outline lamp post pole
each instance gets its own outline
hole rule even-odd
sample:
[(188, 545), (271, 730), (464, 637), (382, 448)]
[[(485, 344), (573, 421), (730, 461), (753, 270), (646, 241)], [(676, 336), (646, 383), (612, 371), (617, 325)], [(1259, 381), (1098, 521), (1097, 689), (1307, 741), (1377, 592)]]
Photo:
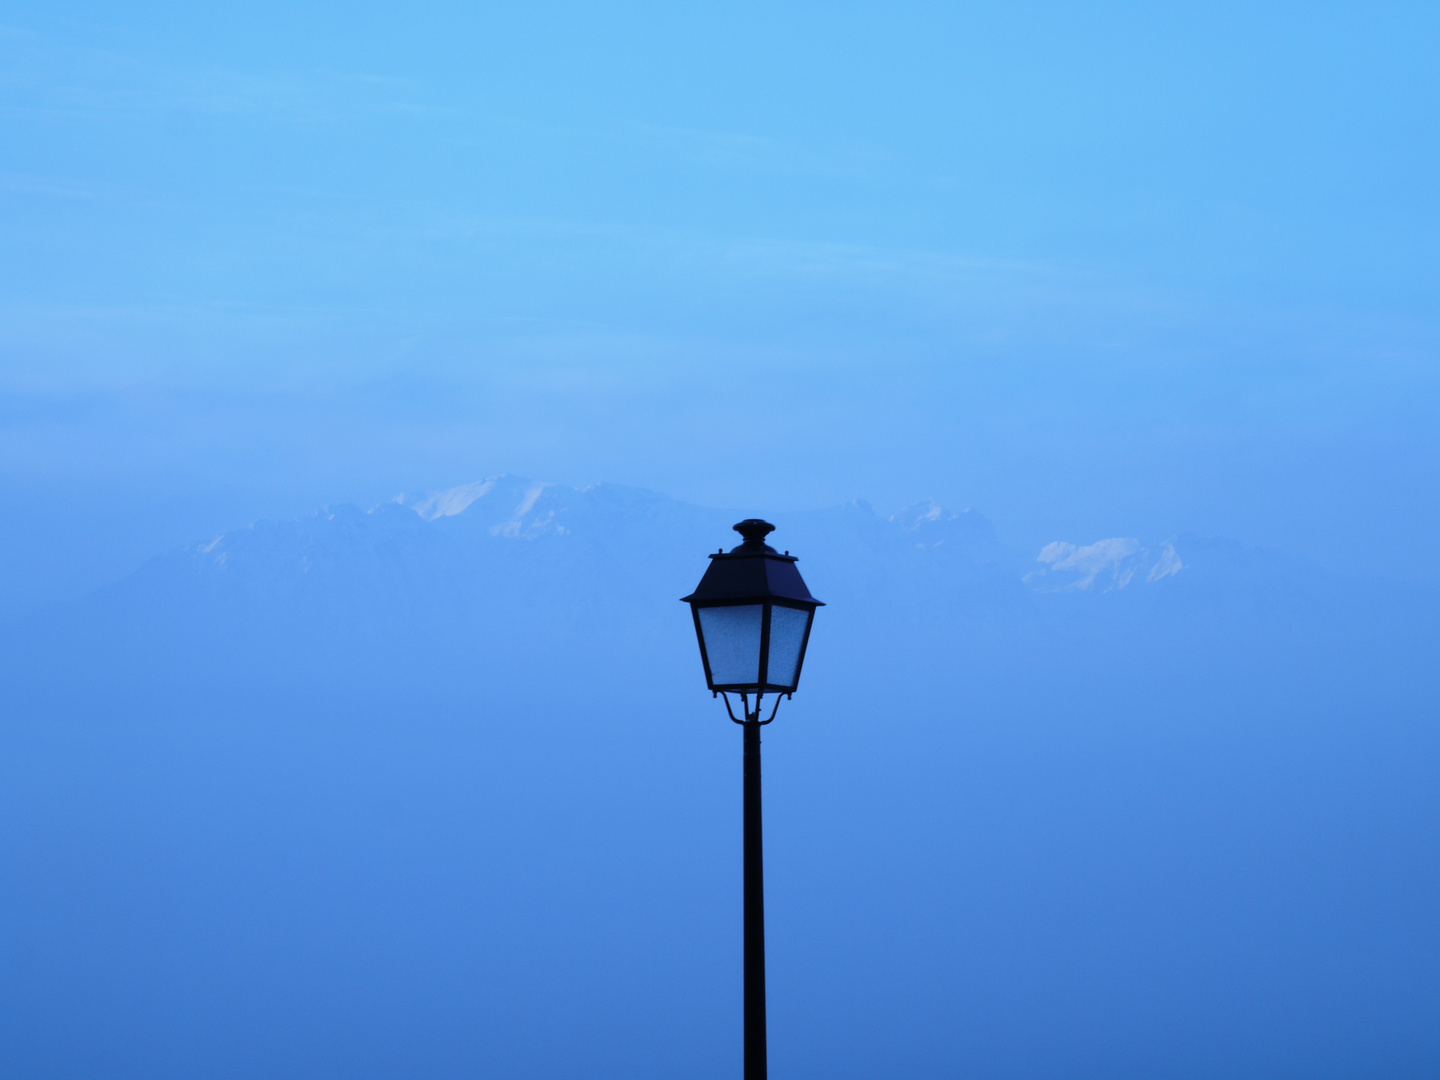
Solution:
[(744, 725), (743, 782), (744, 914), (744, 1080), (767, 1080), (765, 951), (760, 731), (761, 724), (757, 716), (746, 718)]

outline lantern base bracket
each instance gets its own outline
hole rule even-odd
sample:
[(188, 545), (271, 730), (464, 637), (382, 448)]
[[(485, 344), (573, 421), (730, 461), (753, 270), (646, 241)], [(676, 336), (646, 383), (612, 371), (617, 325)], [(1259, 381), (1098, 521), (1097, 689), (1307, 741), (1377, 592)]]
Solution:
[(723, 697), (728, 714), (732, 722), (742, 725), (751, 722), (758, 722), (761, 726), (773, 722), (777, 713), (781, 699), (792, 697), (790, 693), (777, 693), (770, 717), (761, 721), (763, 691), (755, 695), (755, 709), (751, 712), (748, 694), (740, 691), (743, 720), (735, 716), (727, 691), (713, 691), (711, 695)]

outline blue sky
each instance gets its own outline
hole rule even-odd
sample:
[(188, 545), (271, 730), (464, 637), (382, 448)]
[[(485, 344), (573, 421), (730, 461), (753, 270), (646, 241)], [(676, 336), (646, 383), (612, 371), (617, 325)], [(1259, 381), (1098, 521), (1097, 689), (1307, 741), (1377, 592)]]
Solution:
[(1194, 531), (1232, 536), (1356, 571), (1433, 582), (1437, 437), (1436, 9), (1421, 5), (1209, 5), (1184, 12), (1118, 5), (610, 5), (253, 5), (224, 11), (193, 5), (9, 4), (0, 9), (0, 486), (8, 608), (88, 589), (155, 552), (245, 521), (513, 472), (576, 484), (605, 480), (651, 487), (704, 504), (802, 508), (864, 496), (886, 513), (924, 496), (982, 510), (1016, 543)]

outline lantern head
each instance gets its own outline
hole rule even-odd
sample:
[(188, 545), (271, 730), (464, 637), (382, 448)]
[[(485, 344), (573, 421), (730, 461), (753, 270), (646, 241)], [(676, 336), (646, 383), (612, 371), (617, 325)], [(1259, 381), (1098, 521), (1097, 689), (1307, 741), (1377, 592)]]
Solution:
[(779, 553), (765, 541), (774, 526), (760, 519), (748, 519), (733, 526), (745, 541), (730, 551), (709, 555), (711, 563), (694, 592), (682, 600), (691, 605), (708, 687), (714, 692), (792, 694), (798, 684), (814, 613), (822, 603), (811, 596), (795, 564), (796, 557)]

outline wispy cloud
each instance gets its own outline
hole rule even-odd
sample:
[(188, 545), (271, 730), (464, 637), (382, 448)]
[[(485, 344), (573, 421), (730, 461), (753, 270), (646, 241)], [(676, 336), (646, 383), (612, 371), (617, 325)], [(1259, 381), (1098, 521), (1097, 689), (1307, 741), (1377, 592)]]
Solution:
[(260, 116), (301, 123), (332, 121), (378, 111), (437, 111), (435, 104), (419, 101), (419, 86), (412, 80), (369, 73), (323, 70), (246, 70), (218, 65), (186, 66), (111, 48), (72, 43), (13, 26), (0, 31), (0, 84), (7, 92), (0, 111), (13, 116), (99, 117), (189, 114), (200, 116)]

